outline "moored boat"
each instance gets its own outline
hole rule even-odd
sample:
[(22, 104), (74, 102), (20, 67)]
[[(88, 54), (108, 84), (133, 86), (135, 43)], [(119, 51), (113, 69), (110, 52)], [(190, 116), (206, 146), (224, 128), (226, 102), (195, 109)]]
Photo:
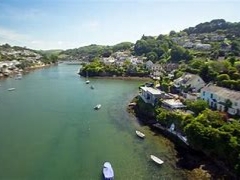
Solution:
[(14, 91), (16, 89), (14, 88), (9, 88), (8, 91)]
[(99, 104), (95, 106), (94, 109), (97, 110), (101, 108), (101, 104)]
[(160, 164), (160, 165), (164, 163), (164, 161), (157, 157), (153, 155), (150, 155), (151, 159), (158, 164)]
[(112, 167), (110, 163), (111, 162), (105, 162), (103, 166), (103, 171), (104, 179), (107, 180), (113, 180), (114, 178), (114, 172)]
[(137, 136), (141, 137), (139, 138), (144, 138), (145, 136), (145, 134), (137, 130), (136, 131)]

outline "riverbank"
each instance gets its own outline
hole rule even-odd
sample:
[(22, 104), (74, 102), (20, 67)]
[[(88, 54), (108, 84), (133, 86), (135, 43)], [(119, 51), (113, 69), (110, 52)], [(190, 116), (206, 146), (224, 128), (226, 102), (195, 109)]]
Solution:
[(149, 126), (151, 130), (155, 132), (156, 134), (160, 134), (168, 139), (174, 144), (174, 148), (177, 153), (176, 160), (177, 158), (176, 166), (186, 172), (188, 179), (192, 180), (193, 179), (235, 179), (230, 172), (227, 171), (227, 170), (216, 163), (216, 160), (212, 159), (211, 158), (206, 156), (204, 153), (197, 151), (193, 149), (189, 145), (185, 143), (175, 135), (171, 133), (164, 127), (159, 124), (153, 116), (148, 116), (141, 114), (140, 110), (139, 110), (137, 105), (133, 106), (135, 100), (133, 100), (128, 107), (128, 112), (134, 115), (137, 119), (142, 125)]
[(54, 65), (57, 65), (55, 64), (43, 64), (39, 65), (36, 65), (28, 67), (24, 69), (16, 69), (9, 71), (8, 75), (0, 75), (0, 79), (12, 78), (18, 74), (25, 74), (35, 70), (38, 69), (50, 67)]
[[(149, 77), (142, 77), (128, 76), (93, 76), (95, 77), (91, 77), (89, 78), (100, 79), (112, 79), (127, 80), (140, 80), (147, 81), (151, 81), (153, 80)], [(84, 76), (80, 76), (80, 77), (84, 77), (85, 78)]]

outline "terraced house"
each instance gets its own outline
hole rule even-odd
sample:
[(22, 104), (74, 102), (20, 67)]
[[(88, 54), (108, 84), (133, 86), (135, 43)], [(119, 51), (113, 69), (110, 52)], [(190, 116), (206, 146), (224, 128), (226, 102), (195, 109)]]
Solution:
[(234, 115), (240, 115), (240, 92), (217, 86), (216, 86), (212, 84), (208, 84), (203, 88), (201, 90), (201, 99), (202, 99), (208, 102), (209, 106), (220, 111), (227, 111), (229, 114)]

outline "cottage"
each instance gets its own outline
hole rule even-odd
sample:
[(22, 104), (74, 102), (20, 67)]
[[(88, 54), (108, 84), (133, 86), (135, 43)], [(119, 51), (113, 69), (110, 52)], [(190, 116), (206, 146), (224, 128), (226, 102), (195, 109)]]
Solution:
[(175, 87), (180, 89), (180, 91), (185, 88), (185, 89), (188, 88), (192, 90), (193, 92), (197, 92), (202, 88), (204, 87), (206, 83), (204, 82), (200, 76), (194, 74), (186, 73), (184, 75), (179, 78), (178, 77), (175, 81), (174, 79), (174, 85)]
[(180, 100), (170, 99), (165, 99), (167, 100), (163, 100), (162, 103), (162, 107), (167, 109), (170, 110), (184, 109), (187, 107), (181, 103), (183, 102), (178, 101)]
[(154, 63), (152, 61), (148, 60), (145, 64), (146, 68), (150, 70), (152, 67)]
[(234, 115), (240, 115), (240, 92), (238, 91), (230, 90), (226, 88), (219, 87), (212, 84), (208, 84), (208, 85), (201, 89), (201, 96), (200, 94), (201, 99), (202, 99), (208, 102), (209, 106), (220, 111), (227, 111), (229, 114)]
[(212, 46), (209, 44), (207, 44), (197, 43), (195, 47), (196, 50), (201, 50), (205, 51), (206, 50), (210, 50)]
[(147, 87), (143, 86), (145, 87), (141, 87), (141, 91), (140, 96), (143, 100), (145, 103), (149, 103), (153, 105), (154, 107), (158, 101), (161, 97), (161, 95), (165, 94), (164, 92), (159, 90), (160, 89), (156, 89), (151, 87)]

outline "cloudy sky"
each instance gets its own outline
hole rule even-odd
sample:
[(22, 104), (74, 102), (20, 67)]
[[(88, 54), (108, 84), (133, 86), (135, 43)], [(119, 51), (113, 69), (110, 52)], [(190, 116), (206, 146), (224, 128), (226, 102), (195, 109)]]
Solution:
[(240, 15), (239, 10), (240, 4), (240, 0), (0, 0), (0, 44), (7, 43), (11, 45), (25, 46), (34, 49), (63, 49), (76, 48), (81, 46), (93, 44), (112, 45), (125, 41), (129, 41), (135, 43), (143, 34), (156, 36), (160, 34), (166, 34), (172, 30), (179, 31), (191, 26), (194, 26), (202, 22), (210, 21), (213, 19), (224, 19), (231, 22), (240, 22)]

